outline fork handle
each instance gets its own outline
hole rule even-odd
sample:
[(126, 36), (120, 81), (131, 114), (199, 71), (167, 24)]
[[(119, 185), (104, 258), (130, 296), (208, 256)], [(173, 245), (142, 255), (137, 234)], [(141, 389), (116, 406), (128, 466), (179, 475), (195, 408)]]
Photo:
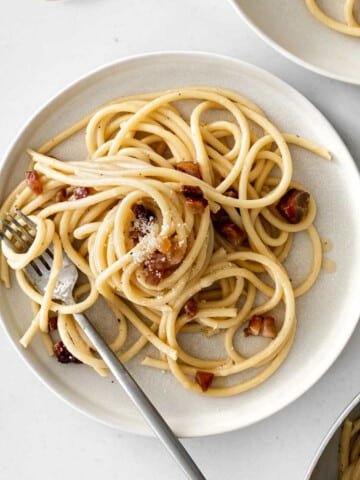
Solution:
[(189, 479), (198, 480), (206, 480), (188, 453), (155, 407), (136, 382), (122, 363), (109, 347), (104, 340), (89, 321), (84, 314), (77, 313), (73, 314), (76, 321), (91, 341), (99, 354), (117, 380), (137, 407), (154, 432), (164, 445), (170, 454)]

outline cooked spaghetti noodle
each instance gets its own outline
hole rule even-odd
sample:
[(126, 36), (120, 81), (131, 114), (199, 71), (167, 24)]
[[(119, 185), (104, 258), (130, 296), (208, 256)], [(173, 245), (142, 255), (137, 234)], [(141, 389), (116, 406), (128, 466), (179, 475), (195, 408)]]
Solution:
[(315, 18), (321, 22), (328, 27), (340, 33), (356, 37), (360, 37), (360, 24), (356, 18), (354, 13), (355, 5), (356, 0), (345, 0), (344, 5), (344, 16), (346, 23), (343, 23), (333, 18), (324, 12), (319, 6), (316, 0), (305, 0), (308, 8)]
[[(289, 144), (297, 145), (329, 160), (330, 156), (325, 149), (297, 136), (282, 133), (254, 103), (231, 91), (207, 87), (188, 87), (156, 93), (121, 98), (102, 107), (35, 151), (28, 151), (33, 161), (29, 177), (39, 181), (38, 192), (29, 181), (20, 183), (2, 205), (0, 215), (19, 208), (36, 223), (36, 240), (26, 253), (15, 253), (2, 244), (1, 279), (10, 286), (8, 264), (15, 272), (19, 286), (32, 301), (34, 318), (20, 342), (26, 347), (38, 331), (51, 353), (53, 340), (48, 321), (54, 311), (57, 315), (57, 329), (64, 347), (72, 356), (105, 375), (106, 367), (72, 317), (73, 313), (86, 311), (102, 295), (118, 319), (116, 336), (110, 346), (124, 362), (139, 354), (147, 343), (155, 347), (154, 354), (143, 355), (142, 362), (146, 366), (167, 370), (187, 389), (212, 396), (230, 396), (257, 386), (277, 370), (290, 350), (296, 331), (295, 299), (311, 288), (320, 272), (322, 255), (320, 238), (313, 224), (316, 213), (316, 202), (292, 177), (293, 167)], [(307, 232), (313, 247), (312, 265), (307, 278), (293, 287), (283, 264), (291, 249), (293, 236), (302, 231)], [(51, 299), (62, 259), (63, 251), (89, 280), (76, 291), (76, 304), (66, 306)], [(49, 247), (55, 252), (51, 277), (44, 296), (30, 285), (22, 269)], [(188, 353), (179, 340), (179, 336), (216, 334), (223, 338), (226, 355), (221, 358), (206, 358)], [(84, 128), (87, 153), (86, 160), (61, 161), (49, 155), (52, 149)], [(251, 356), (237, 350), (235, 339), (236, 335), (264, 335), (263, 347)], [(139, 333), (139, 338), (125, 348), (130, 323)], [(270, 313), (281, 304), (283, 314), (276, 321), (276, 333)], [(297, 204), (293, 192), (306, 200), (306, 209)], [(285, 202), (283, 212), (278, 206)]]
[(354, 421), (346, 420), (342, 427), (340, 439), (339, 458), (339, 480), (357, 480), (360, 476), (360, 418)]

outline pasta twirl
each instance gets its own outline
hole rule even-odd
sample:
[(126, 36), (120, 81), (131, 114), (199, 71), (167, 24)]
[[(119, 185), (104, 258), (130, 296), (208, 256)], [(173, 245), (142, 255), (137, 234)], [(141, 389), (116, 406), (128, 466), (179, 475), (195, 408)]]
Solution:
[[(282, 133), (253, 102), (231, 91), (207, 87), (189, 87), (117, 99), (101, 108), (47, 143), (37, 151), (29, 151), (32, 161), (32, 177), (38, 177), (42, 192), (36, 196), (26, 182), (22, 182), (5, 201), (1, 210), (1, 216), (17, 206), (37, 224), (36, 241), (27, 253), (15, 254), (3, 245), (0, 277), (9, 286), (8, 265), (15, 270), (17, 281), (34, 306), (34, 319), (21, 340), (25, 348), (39, 330), (50, 347), (49, 312), (56, 312), (58, 333), (65, 347), (72, 356), (104, 375), (107, 369), (72, 318), (72, 313), (87, 310), (102, 295), (118, 318), (117, 333), (110, 346), (124, 362), (140, 353), (148, 343), (155, 347), (155, 353), (142, 358), (143, 365), (170, 371), (186, 389), (212, 396), (233, 395), (254, 387), (274, 373), (286, 358), (294, 339), (296, 328), (295, 298), (305, 293), (315, 282), (321, 268), (321, 243), (313, 222), (316, 215), (316, 204), (305, 188), (294, 181), (290, 144), (298, 145), (327, 159), (331, 157), (325, 149), (294, 135)], [(75, 305), (66, 306), (51, 300), (50, 285), (44, 297), (28, 283), (22, 268), (51, 245), (54, 250), (56, 262), (51, 278), (55, 281), (63, 250), (88, 280), (77, 291)], [(283, 265), (292, 247), (293, 236), (300, 231), (307, 231), (313, 247), (313, 262), (308, 277), (294, 288)], [(219, 359), (190, 354), (179, 340), (180, 335), (206, 335), (213, 332), (222, 336), (226, 355)], [(53, 148), (84, 128), (88, 158), (64, 162), (50, 155)], [(237, 350), (235, 338), (238, 334), (267, 336), (264, 347), (249, 357)], [(139, 338), (130, 345), (125, 344), (130, 323), (140, 333)], [(278, 318), (275, 327), (272, 312), (279, 305), (283, 305), (283, 318)], [(249, 375), (239, 380), (237, 374), (243, 372)]]

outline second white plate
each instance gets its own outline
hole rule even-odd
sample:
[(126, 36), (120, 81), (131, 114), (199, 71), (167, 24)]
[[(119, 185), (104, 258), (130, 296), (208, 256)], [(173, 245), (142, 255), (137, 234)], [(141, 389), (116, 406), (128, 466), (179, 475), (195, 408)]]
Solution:
[[(360, 37), (351, 37), (337, 32), (324, 25), (312, 16), (306, 5), (304, 0), (229, 0), (232, 4), (250, 26), (267, 42), (273, 47), (292, 60), (304, 67), (326, 76), (354, 84), (360, 84)], [(342, 19), (344, 0), (319, 0), (318, 4), (329, 14), (338, 20)]]
[[(301, 135), (326, 146), (333, 153), (333, 160), (329, 162), (294, 147), (294, 178), (306, 185), (316, 198), (319, 210), (316, 223), (322, 237), (333, 241), (334, 249), (329, 255), (337, 264), (337, 272), (332, 274), (322, 273), (313, 289), (297, 302), (298, 328), (294, 345), (287, 360), (271, 378), (255, 389), (234, 397), (222, 399), (201, 397), (184, 390), (170, 374), (140, 366), (140, 359), (134, 359), (129, 366), (132, 373), (179, 436), (196, 436), (213, 434), (240, 428), (260, 420), (276, 412), (297, 398), (315, 383), (338, 356), (355, 328), (360, 310), (360, 297), (356, 288), (360, 281), (360, 224), (358, 220), (358, 207), (360, 203), (360, 181), (354, 162), (341, 140), (329, 123), (311, 103), (284, 82), (256, 67), (230, 58), (198, 53), (163, 53), (126, 59), (100, 69), (76, 82), (54, 98), (32, 118), (15, 141), (6, 158), (0, 174), (0, 191), (3, 198), (23, 176), (28, 160), (25, 150), (30, 146), (34, 148), (106, 101), (124, 95), (188, 85), (210, 85), (233, 89), (257, 102), (275, 124), (284, 131)], [(32, 369), (51, 389), (74, 407), (104, 423), (128, 431), (144, 434), (150, 433), (141, 417), (118, 385), (109, 378), (103, 378), (84, 366), (60, 364), (46, 354), (39, 339), (25, 351), (17, 342), (31, 319), (31, 314), (27, 299), (15, 286), (8, 290), (0, 286), (0, 313), (5, 327), (14, 346)], [(297, 274), (311, 263), (311, 255), (306, 246), (306, 238), (300, 238), (290, 268)], [(77, 156), (71, 145), (63, 157)]]

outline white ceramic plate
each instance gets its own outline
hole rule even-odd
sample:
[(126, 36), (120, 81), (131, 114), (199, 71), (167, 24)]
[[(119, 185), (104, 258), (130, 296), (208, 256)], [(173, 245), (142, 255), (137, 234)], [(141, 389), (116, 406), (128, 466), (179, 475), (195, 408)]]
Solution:
[[(330, 29), (315, 19), (307, 8), (304, 0), (229, 0), (232, 4), (252, 28), (266, 41), (273, 47), (290, 59), (307, 68), (323, 75), (340, 80), (360, 85), (360, 38), (344, 35)], [(318, 4), (330, 15), (339, 20), (343, 19), (342, 7), (345, 0), (319, 0)]]
[[(24, 152), (28, 146), (35, 147), (103, 102), (122, 95), (194, 84), (212, 85), (233, 89), (257, 102), (282, 130), (302, 135), (328, 147), (334, 157), (331, 163), (294, 148), (295, 178), (305, 184), (315, 196), (319, 207), (316, 223), (323, 238), (332, 240), (335, 249), (328, 255), (337, 263), (337, 271), (333, 274), (322, 273), (314, 288), (298, 301), (297, 308), (299, 325), (294, 346), (284, 365), (267, 381), (256, 389), (234, 397), (223, 399), (207, 398), (187, 392), (168, 374), (142, 367), (137, 360), (130, 362), (129, 369), (179, 436), (198, 436), (219, 433), (243, 427), (273, 414), (297, 398), (316, 382), (337, 357), (349, 338), (357, 322), (360, 309), (360, 298), (354, 286), (360, 284), (360, 224), (358, 220), (358, 207), (360, 203), (360, 181), (354, 162), (338, 135), (317, 109), (301, 95), (279, 79), (256, 67), (233, 59), (202, 53), (165, 53), (141, 56), (120, 61), (96, 71), (76, 82), (55, 97), (31, 119), (15, 141), (6, 158), (0, 176), (0, 191), (3, 198), (22, 177), (28, 160)], [(100, 421), (123, 430), (144, 434), (150, 432), (120, 387), (109, 378), (101, 378), (89, 369), (75, 365), (65, 366), (46, 356), (39, 339), (26, 350), (19, 346), (18, 341), (31, 317), (27, 300), (15, 286), (9, 290), (0, 287), (0, 310), (4, 326), (12, 342), (25, 361), (47, 386), (74, 407)], [(310, 264), (309, 246), (305, 237), (299, 239), (297, 251), (289, 263), (294, 279)], [(65, 155), (71, 155), (71, 144)]]
[(325, 479), (330, 480), (338, 478), (338, 456), (340, 440), (341, 428), (345, 420), (349, 419), (349, 420), (354, 421), (360, 417), (360, 394), (358, 394), (338, 417), (327, 433), (316, 453), (313, 459), (306, 475), (305, 480), (321, 480)]

